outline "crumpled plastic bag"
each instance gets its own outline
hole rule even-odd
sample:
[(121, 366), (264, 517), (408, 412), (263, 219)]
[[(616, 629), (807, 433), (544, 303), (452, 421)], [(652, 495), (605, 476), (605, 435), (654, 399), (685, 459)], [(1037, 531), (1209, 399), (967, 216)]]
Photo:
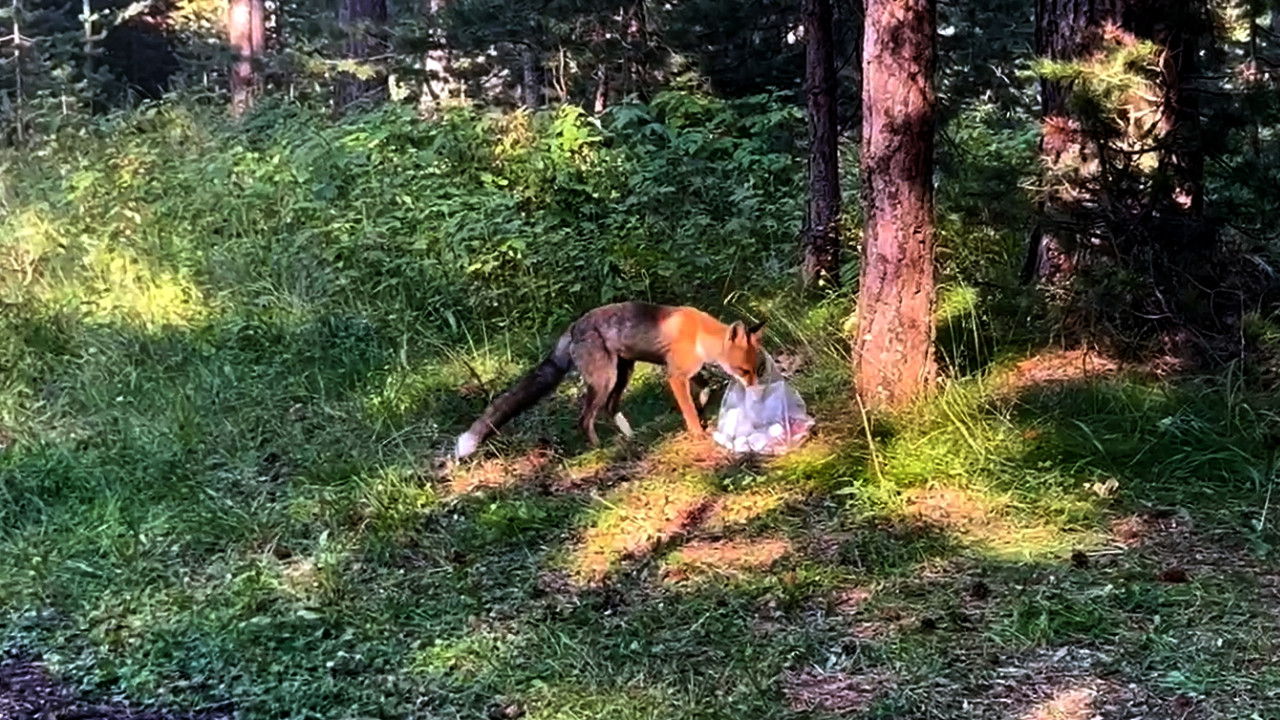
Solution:
[(804, 401), (776, 369), (771, 357), (765, 353), (765, 370), (755, 386), (748, 387), (739, 382), (733, 382), (724, 394), (716, 427), (711, 435), (718, 444), (739, 453), (753, 452), (758, 454), (775, 455), (785, 453), (802, 443), (814, 423), (813, 418), (807, 415)]

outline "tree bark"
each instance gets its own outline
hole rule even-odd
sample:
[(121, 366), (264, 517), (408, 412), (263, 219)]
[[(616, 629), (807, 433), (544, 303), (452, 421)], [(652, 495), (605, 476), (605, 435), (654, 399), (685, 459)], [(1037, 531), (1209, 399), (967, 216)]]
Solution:
[(806, 98), (810, 142), (808, 174), (809, 196), (807, 224), (804, 234), (804, 256), (803, 273), (806, 286), (821, 282), (839, 283), (841, 240), (839, 230), (841, 203), (837, 136), (837, 89), (834, 53), (832, 8), (829, 0), (804, 0), (803, 19), (806, 47)]
[(1097, 257), (1096, 247), (1123, 261), (1134, 248), (1115, 238), (1142, 238), (1148, 233), (1133, 233), (1135, 228), (1168, 235), (1150, 224), (1150, 218), (1195, 225), (1202, 216), (1204, 159), (1197, 98), (1183, 89), (1185, 78), (1195, 73), (1198, 37), (1207, 25), (1198, 0), (1037, 0), (1036, 49), (1040, 56), (1059, 62), (1095, 63), (1108, 45), (1112, 48), (1135, 47), (1144, 39), (1159, 47), (1156, 69), (1140, 87), (1121, 100), (1119, 109), (1107, 118), (1089, 117), (1072, 110), (1067, 97), (1078, 89), (1042, 79), (1042, 127), (1040, 148), (1044, 191), (1040, 201), (1041, 217), (1024, 265), (1024, 279), (1058, 284), (1072, 277), (1087, 252)]
[(239, 117), (253, 105), (254, 98), (261, 90), (261, 68), (265, 42), (264, 0), (231, 0), (228, 12), (228, 25), (229, 43), (232, 54), (232, 66), (230, 75), (231, 91), (231, 112), (234, 117)]
[(544, 78), (541, 62), (541, 55), (533, 45), (525, 44), (521, 49), (521, 68), (522, 72), (521, 85), (521, 104), (528, 108), (535, 109), (544, 104), (544, 95), (543, 90)]
[[(1061, 282), (1075, 274), (1075, 252), (1082, 240), (1071, 228), (1079, 218), (1081, 208), (1093, 205), (1088, 187), (1094, 183), (1098, 168), (1096, 154), (1078, 120), (1071, 117), (1067, 104), (1070, 87), (1041, 78), (1041, 125), (1040, 152), (1046, 190), (1039, 203), (1041, 219), (1033, 232), (1022, 274), (1023, 282)], [(1072, 61), (1095, 51), (1102, 45), (1104, 28), (1121, 26), (1125, 0), (1037, 0), (1035, 38), (1037, 56), (1056, 61)]]
[(1163, 181), (1158, 200), (1170, 213), (1196, 222), (1203, 218), (1204, 200), (1204, 158), (1198, 97), (1193, 93), (1185, 92), (1184, 80), (1197, 73), (1199, 22), (1195, 0), (1156, 0), (1154, 8), (1165, 21), (1153, 28), (1152, 38), (1164, 48), (1160, 59), (1161, 81), (1164, 90), (1160, 126), (1161, 137), (1165, 139), (1159, 162), (1159, 174)]
[[(386, 0), (342, 0), (339, 12), (339, 23), (346, 35), (346, 52), (347, 58), (358, 63), (366, 63), (372, 58), (377, 58), (389, 51), (384, 32), (388, 16)], [(387, 93), (386, 81), (379, 72), (370, 77), (364, 77), (351, 73), (344, 73), (338, 79), (336, 104), (339, 111), (361, 103), (377, 103), (385, 100)]]
[(934, 237), (933, 188), (935, 93), (934, 89), (936, 0), (868, 0), (863, 48), (862, 201), (865, 218), (854, 359), (856, 390), (867, 408), (899, 407), (913, 400), (931, 387), (937, 371), (933, 351), (935, 286), (933, 258)]

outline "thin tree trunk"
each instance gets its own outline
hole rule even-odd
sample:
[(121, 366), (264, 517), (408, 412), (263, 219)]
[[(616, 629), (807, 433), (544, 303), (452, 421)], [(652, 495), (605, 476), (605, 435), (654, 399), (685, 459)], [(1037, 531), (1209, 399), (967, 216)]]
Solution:
[(12, 30), (11, 40), (12, 44), (12, 59), (15, 88), (14, 104), (15, 134), (17, 145), (25, 144), (25, 104), (22, 67), (22, 49), (25, 43), (19, 20), (21, 8), (18, 0), (11, 0)]
[(522, 78), (521, 83), (521, 103), (532, 110), (544, 105), (543, 80), (543, 74), (540, 60), (541, 56), (537, 49), (532, 45), (526, 44), (521, 49)]
[(913, 400), (931, 387), (937, 371), (933, 351), (935, 286), (933, 258), (934, 237), (933, 190), (935, 93), (934, 89), (936, 0), (868, 0), (863, 50), (862, 198), (865, 220), (854, 361), (857, 393), (867, 407), (898, 407)]
[(265, 37), (263, 0), (230, 0), (228, 21), (229, 41), (232, 54), (232, 66), (230, 75), (231, 89), (231, 112), (234, 117), (239, 117), (253, 105), (254, 99), (261, 89), (261, 66)]
[(833, 36), (833, 21), (830, 0), (805, 0), (803, 17), (806, 47), (806, 99), (810, 142), (808, 174), (809, 198), (807, 224), (804, 235), (804, 257), (803, 274), (806, 285), (823, 282), (839, 283), (841, 241), (839, 230), (841, 199), (838, 160), (837, 127), (837, 91)]
[[(386, 0), (342, 0), (339, 12), (339, 23), (346, 35), (346, 53), (348, 59), (365, 64), (372, 58), (378, 58), (386, 53), (388, 48), (384, 33), (388, 15)], [(374, 72), (371, 77), (362, 77), (348, 72), (339, 77), (337, 87), (336, 109), (340, 111), (360, 103), (375, 103), (383, 101), (387, 95), (386, 79), (372, 68), (366, 68), (366, 72)]]
[(1160, 125), (1161, 137), (1165, 139), (1160, 159), (1160, 175), (1166, 180), (1159, 199), (1172, 214), (1195, 220), (1203, 218), (1204, 198), (1203, 182), (1204, 158), (1198, 97), (1184, 90), (1184, 79), (1196, 73), (1197, 43), (1193, 2), (1188, 0), (1172, 0), (1170, 10), (1175, 20), (1164, 32), (1157, 33), (1154, 39), (1165, 48), (1161, 58), (1161, 82), (1164, 91)]
[(595, 114), (600, 114), (604, 112), (607, 107), (610, 89), (609, 86), (609, 72), (606, 64), (602, 61), (598, 68), (598, 81), (595, 92), (593, 109)]

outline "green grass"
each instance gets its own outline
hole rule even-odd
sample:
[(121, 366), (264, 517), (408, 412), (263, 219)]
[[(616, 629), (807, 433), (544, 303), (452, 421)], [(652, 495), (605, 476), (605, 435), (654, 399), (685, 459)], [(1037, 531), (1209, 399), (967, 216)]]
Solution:
[[(480, 405), (455, 397), (457, 362), (443, 355), (406, 368), (385, 337), (357, 322), (332, 318), (288, 332), (213, 330), (144, 335), (91, 327), (66, 334), (64, 351), (24, 403), (0, 466), (5, 500), (0, 535), (4, 645), (31, 648), (88, 690), (193, 707), (230, 699), (250, 717), (476, 716), (501, 703), (516, 703), (532, 717), (775, 717), (787, 714), (787, 674), (808, 667), (886, 678), (864, 708), (869, 717), (958, 708), (987, 699), (981, 677), (1050, 649), (1087, 649), (1086, 677), (1118, 675), (1163, 698), (1189, 692), (1215, 717), (1276, 693), (1278, 677), (1260, 671), (1277, 650), (1265, 629), (1272, 526), (1258, 527), (1266, 497), (1266, 425), (1240, 421), (1264, 414), (1259, 397), (1221, 402), (1222, 381), (1085, 380), (1000, 394), (996, 375), (963, 382), (912, 413), (875, 427), (877, 472), (858, 423), (819, 410), (823, 431), (803, 453), (767, 465), (705, 465), (672, 435), (677, 428), (658, 383), (641, 381), (633, 399), (642, 418), (640, 443), (587, 453), (573, 429), (568, 392), (523, 419), (477, 463), (435, 475), (431, 458)], [(1180, 548), (1126, 550), (1084, 570), (1070, 567), (1068, 552), (1107, 550), (1107, 522), (1150, 503), (1179, 508), (1195, 523), (1186, 552), (1222, 537), (1228, 549), (1181, 585), (1158, 581), (1159, 564), (1179, 561)], [(839, 407), (822, 389), (842, 358), (820, 355), (798, 384), (817, 407)], [(562, 449), (544, 465), (526, 468), (524, 457), (543, 434)], [(784, 549), (770, 563), (740, 559), (770, 542)], [(589, 556), (606, 558), (598, 578), (575, 574)], [(1088, 484), (1117, 479), (1116, 492), (1102, 498)], [(839, 599), (852, 588), (868, 595), (853, 607)], [(991, 591), (975, 599), (969, 585), (980, 579)], [(625, 552), (591, 545), (624, 542)]]
[[(382, 233), (380, 207), (361, 183), (390, 182), (395, 169), (420, 180), (430, 173), (391, 151), (330, 202), (296, 207), (299, 197), (324, 190), (296, 179), (259, 185), (225, 209), (205, 198), (169, 199), (124, 162), (62, 197), (55, 163), (35, 174), (48, 198), (7, 215), (0, 253), (7, 266), (29, 269), (0, 283), (0, 649), (31, 651), (88, 694), (187, 708), (230, 702), (246, 717), (482, 717), (515, 705), (527, 718), (776, 718), (811, 712), (878, 717), (1019, 717), (1047, 713), (1045, 701), (1085, 687), (1098, 692), (1097, 702), (1144, 703), (1156, 717), (1191, 702), (1193, 717), (1271, 717), (1280, 705), (1275, 595), (1274, 401), (1233, 370), (1229, 375), (1161, 380), (1137, 374), (1030, 381), (1013, 343), (976, 330), (1012, 298), (987, 297), (956, 280), (942, 311), (948, 328), (943, 352), (956, 375), (938, 395), (895, 417), (866, 424), (850, 405), (847, 347), (841, 340), (849, 299), (811, 301), (785, 291), (787, 277), (758, 270), (767, 281), (743, 294), (736, 269), (717, 287), (725, 316), (748, 301), (770, 319), (770, 349), (805, 359), (795, 383), (820, 421), (817, 437), (794, 455), (763, 463), (733, 462), (688, 445), (663, 385), (653, 372), (639, 375), (625, 404), (639, 437), (632, 444), (603, 429), (605, 447), (589, 451), (573, 427), (575, 387), (565, 388), (486, 447), (476, 462), (441, 469), (436, 457), (497, 390), (537, 356), (556, 329), (533, 319), (532, 298), (565, 293), (561, 310), (598, 299), (542, 283), (562, 268), (498, 263), (490, 280), (519, 301), (511, 313), (456, 299), (479, 282), (466, 271), (430, 265)], [(213, 184), (236, 167), (217, 147), (230, 136), (215, 133), (198, 153)], [(250, 136), (230, 157), (265, 174), (272, 137)], [(324, 212), (358, 240), (319, 236)], [(629, 283), (657, 267), (650, 258), (624, 257), (643, 271), (620, 270)], [(667, 293), (687, 282), (679, 273), (650, 287)], [(545, 222), (545, 205), (526, 211), (521, 223)], [(201, 139), (203, 124), (182, 125), (186, 143)], [(454, 270), (461, 292), (438, 284)]]

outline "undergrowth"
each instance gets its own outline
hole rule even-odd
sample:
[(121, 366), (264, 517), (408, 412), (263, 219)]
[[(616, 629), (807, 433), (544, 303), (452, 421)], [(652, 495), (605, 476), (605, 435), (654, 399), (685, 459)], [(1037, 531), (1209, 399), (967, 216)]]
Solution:
[[(466, 109), (426, 123), (394, 107), (334, 124), (293, 106), (264, 107), (239, 130), (178, 103), (113, 118), (93, 135), (61, 137), (40, 156), (8, 157), (0, 258), (0, 648), (31, 653), (87, 693), (186, 708), (232, 705), (245, 717), (784, 717), (812, 711), (871, 717), (1029, 717), (1062, 693), (1084, 688), (1171, 715), (1186, 702), (1204, 718), (1261, 712), (1280, 687), (1268, 619), (1274, 609), (1273, 405), (1237, 374), (1195, 379), (1088, 371), (1089, 363), (1025, 364), (1032, 304), (1005, 290), (1018, 246), (1009, 213), (942, 192), (945, 267), (938, 347), (948, 378), (935, 396), (893, 418), (863, 418), (848, 396), (847, 294), (804, 298), (790, 288), (803, 183), (792, 112), (761, 98), (734, 105), (673, 93), (595, 120), (569, 108), (550, 115), (488, 115)], [(577, 311), (628, 297), (695, 303), (723, 317), (769, 318), (768, 349), (797, 368), (794, 382), (820, 423), (804, 449), (770, 462), (734, 459), (684, 441), (661, 376), (645, 369), (624, 402), (639, 437), (588, 450), (573, 428), (573, 383), (497, 437), (474, 463), (441, 468), (436, 455)], [(976, 112), (943, 169), (1004, 194), (995, 166), (1023, 162), (1030, 134), (987, 129)]]

